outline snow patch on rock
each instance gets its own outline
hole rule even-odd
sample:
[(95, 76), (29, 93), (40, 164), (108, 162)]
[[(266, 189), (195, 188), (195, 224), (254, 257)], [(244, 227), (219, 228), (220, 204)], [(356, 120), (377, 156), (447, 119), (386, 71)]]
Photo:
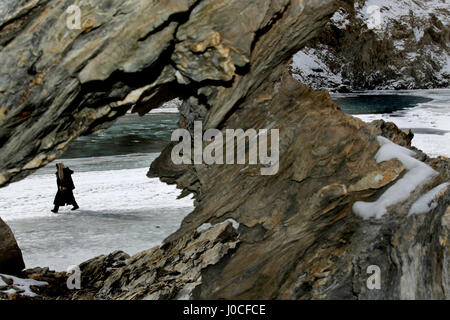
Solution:
[(450, 185), (450, 183), (447, 182), (439, 185), (428, 192), (424, 195), (419, 198), (412, 206), (410, 210), (408, 215), (423, 214), (427, 213), (436, 208), (437, 207), (437, 203), (436, 198), (442, 191)]
[(387, 208), (403, 201), (407, 200), (411, 193), (419, 186), (425, 183), (438, 174), (436, 171), (426, 164), (414, 158), (415, 152), (395, 144), (389, 140), (383, 137), (376, 137), (381, 146), (374, 158), (378, 163), (390, 160), (395, 158), (402, 162), (408, 172), (392, 186), (382, 194), (380, 198), (374, 202), (369, 202), (357, 201), (353, 206), (353, 210), (355, 214), (365, 219), (373, 218), (380, 219), (387, 213)]
[[(223, 224), (229, 222), (231, 222), (232, 225), (235, 230), (237, 231), (240, 225), (240, 223), (235, 220), (230, 218), (220, 223), (214, 225), (218, 225)], [(215, 226), (210, 223), (205, 223), (203, 224), (197, 228), (197, 232), (201, 232), (209, 229)]]
[(327, 55), (327, 49), (323, 47), (319, 49), (308, 48), (299, 52), (294, 55), (291, 67), (293, 77), (304, 83), (309, 83), (314, 80), (320, 86), (328, 87), (329, 83), (333, 83), (333, 86), (338, 86), (342, 84), (343, 78), (340, 73), (334, 73), (324, 61), (321, 55)]
[(349, 22), (348, 18), (348, 14), (345, 10), (345, 9), (342, 8), (335, 12), (336, 13), (332, 16), (331, 21), (332, 23), (340, 29), (345, 29), (350, 22)]
[[(39, 281), (32, 279), (24, 279), (16, 277), (10, 275), (0, 274), (0, 276), (13, 281), (13, 283), (9, 286), (13, 287), (7, 290), (1, 292), (8, 294), (18, 293), (21, 295), (25, 296), (34, 297), (38, 295), (31, 290), (31, 286), (44, 286), (48, 285), (48, 283), (43, 281)], [(2, 285), (2, 281), (6, 286), (7, 284), (3, 282), (0, 277), (0, 285)]]
[(294, 57), (291, 69), (296, 78), (315, 89), (326, 89), (333, 91), (371, 90), (437, 88), (447, 87), (450, 83), (450, 52), (448, 44), (450, 17), (450, 2), (439, 0), (355, 0), (354, 7), (346, 5), (337, 10), (321, 35), (306, 45), (304, 49)]

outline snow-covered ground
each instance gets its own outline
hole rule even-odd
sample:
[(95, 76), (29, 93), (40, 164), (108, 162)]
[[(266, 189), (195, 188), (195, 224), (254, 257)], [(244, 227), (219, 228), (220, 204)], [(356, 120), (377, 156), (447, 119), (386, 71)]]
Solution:
[[(180, 192), (174, 185), (168, 185), (157, 179), (150, 179), (146, 177), (148, 167), (130, 169), (117, 167), (128, 161), (137, 161), (139, 157), (148, 159), (149, 164), (158, 154), (150, 154), (148, 155), (134, 155), (107, 157), (84, 158), (69, 160), (64, 160), (65, 165), (79, 171), (74, 174), (76, 185), (74, 194), (81, 207), (80, 212), (86, 211), (109, 214), (114, 212), (143, 210), (150, 207), (156, 209), (188, 207), (192, 206), (192, 201), (187, 198), (180, 200), (176, 200)], [(55, 194), (56, 186), (54, 163), (40, 172), (0, 190), (0, 216), (7, 222), (14, 220), (42, 217), (54, 217), (54, 213), (50, 212)], [(70, 213), (68, 208), (60, 210), (64, 213)], [(80, 171), (90, 169), (94, 170)]]
[(70, 206), (61, 208), (57, 215), (50, 212), (56, 191), (56, 182), (54, 164), (41, 169), (35, 174), (0, 190), (0, 216), (10, 225), (22, 250), (27, 268), (48, 266), (60, 271), (65, 271), (69, 266), (78, 264), (95, 256), (109, 253), (115, 250), (123, 250), (129, 254), (148, 249), (159, 244), (170, 234), (177, 230), (183, 218), (193, 210), (193, 200), (189, 197), (177, 200), (180, 192), (175, 186), (163, 183), (157, 179), (147, 179), (148, 164), (156, 158), (157, 154), (147, 154), (135, 155), (131, 154), (123, 156), (84, 158), (64, 160), (65, 164), (76, 171), (73, 177), (76, 187), (74, 194), (81, 209), (72, 212)]

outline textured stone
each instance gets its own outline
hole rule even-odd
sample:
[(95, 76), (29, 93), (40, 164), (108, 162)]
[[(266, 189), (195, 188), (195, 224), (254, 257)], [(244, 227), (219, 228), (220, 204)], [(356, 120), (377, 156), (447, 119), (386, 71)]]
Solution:
[(17, 274), (26, 267), (23, 260), (22, 253), (11, 230), (7, 224), (0, 218), (0, 273), (11, 274)]
[[(377, 134), (383, 134), (408, 146), (409, 141), (398, 128), (377, 131), (380, 126), (366, 123), (344, 114), (326, 92), (313, 92), (298, 83), (286, 73), (277, 82), (258, 88), (242, 103), (245, 107), (235, 111), (224, 124), (222, 128), (278, 128), (280, 132), (280, 172), (273, 176), (262, 176), (254, 173), (252, 166), (242, 165), (195, 166), (182, 175), (176, 169), (171, 181), (169, 166), (164, 166), (164, 161), (152, 163), (151, 175), (161, 174), (168, 181), (195, 192), (197, 208), (183, 222), (180, 229), (167, 239), (168, 244), (205, 223), (215, 223), (231, 218), (240, 223), (240, 244), (235, 253), (217, 265), (205, 270), (202, 283), (195, 291), (195, 298), (244, 299), (372, 299), (447, 298), (449, 293), (440, 289), (448, 282), (446, 260), (434, 259), (431, 264), (428, 257), (446, 255), (447, 246), (442, 246), (438, 234), (447, 229), (441, 225), (441, 219), (449, 203), (449, 192), (441, 193), (438, 207), (425, 215), (407, 217), (409, 208), (420, 195), (448, 179), (448, 159), (429, 159), (421, 153), (417, 155), (441, 174), (429, 183), (417, 188), (408, 199), (390, 208), (388, 214), (380, 220), (361, 220), (352, 211), (353, 202), (361, 200), (375, 200), (393, 183), (401, 177), (405, 168), (398, 160), (376, 163), (374, 156), (379, 147), (375, 138)], [(366, 286), (368, 265), (377, 265), (382, 269), (383, 290), (368, 290)], [(410, 251), (413, 242), (418, 249)], [(412, 268), (419, 268), (420, 272), (414, 273)], [(168, 159), (164, 152), (160, 159)]]
[(231, 254), (239, 244), (238, 234), (230, 221), (210, 227), (212, 228), (199, 232), (195, 231), (170, 244), (141, 252), (131, 257), (122, 252), (118, 251), (106, 256), (100, 256), (80, 264), (80, 270), (82, 275), (81, 284), (81, 290), (71, 291), (66, 288), (67, 273), (50, 271), (46, 268), (37, 268), (23, 271), (27, 278), (49, 282), (48, 286), (36, 289), (39, 294), (35, 299), (79, 299), (83, 300), (100, 299), (141, 299), (145, 300), (176, 299), (191, 299), (195, 288), (202, 283), (202, 271), (213, 265), (217, 264), (226, 256)]

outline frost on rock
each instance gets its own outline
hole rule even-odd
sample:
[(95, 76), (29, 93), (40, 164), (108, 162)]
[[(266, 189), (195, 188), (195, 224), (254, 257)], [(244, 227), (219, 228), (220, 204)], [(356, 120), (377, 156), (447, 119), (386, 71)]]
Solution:
[(332, 16), (331, 21), (334, 25), (340, 29), (345, 29), (349, 23), (348, 16), (347, 12), (342, 8), (340, 10), (336, 11), (334, 15)]
[[(436, 0), (355, 0), (352, 7), (346, 2), (334, 13), (322, 34), (308, 43), (294, 58), (291, 69), (296, 78), (315, 89), (325, 89), (341, 92), (360, 90), (439, 88), (447, 87), (450, 80), (450, 51), (447, 44), (450, 20), (450, 1)], [(311, 68), (311, 62), (320, 67)], [(335, 82), (340, 77), (345, 81)]]
[[(368, 0), (364, 1), (357, 1), (354, 5), (357, 12), (357, 17), (365, 21), (369, 20), (372, 14), (369, 8), (374, 7), (380, 8), (382, 27), (379, 32), (382, 36), (386, 32), (391, 32), (389, 22), (397, 20), (401, 17), (409, 17), (412, 11), (415, 16), (426, 19), (431, 15), (437, 15), (440, 20), (445, 24), (449, 24), (449, 16), (444, 12), (449, 6), (447, 1), (431, 0), (423, 0), (419, 1), (415, 0), (398, 0), (394, 1), (390, 0)], [(420, 32), (418, 28), (415, 28), (414, 32)], [(396, 21), (399, 23), (403, 23), (403, 21)], [(420, 37), (417, 41), (421, 39)]]
[(395, 144), (389, 140), (383, 137), (376, 137), (381, 146), (375, 157), (378, 163), (390, 160), (395, 158), (402, 162), (408, 172), (392, 186), (382, 194), (380, 198), (374, 202), (367, 202), (357, 201), (353, 206), (354, 213), (364, 219), (375, 218), (380, 219), (383, 215), (387, 213), (387, 208), (403, 201), (407, 200), (411, 193), (420, 185), (428, 181), (438, 173), (429, 166), (422, 162), (414, 158), (415, 152)]
[(293, 60), (291, 66), (291, 70), (294, 78), (304, 83), (310, 83), (313, 78), (316, 83), (315, 87), (328, 87), (331, 82), (333, 87), (336, 87), (343, 83), (343, 78), (341, 73), (334, 73), (328, 66), (326, 61), (324, 61), (323, 56), (328, 56), (332, 57), (332, 54), (328, 53), (327, 48), (324, 46), (319, 48), (306, 48), (303, 50), (298, 52), (293, 56)]
[(212, 228), (212, 224), (210, 223), (205, 223), (203, 224), (197, 228), (197, 232), (199, 233), (201, 232), (209, 229)]
[(408, 215), (420, 214), (424, 214), (429, 212), (437, 207), (437, 203), (436, 198), (444, 189), (450, 185), (450, 183), (447, 182), (439, 185), (431, 190), (427, 193), (419, 198), (412, 206), (410, 210)]
[[(240, 225), (236, 220), (230, 218), (218, 224), (223, 224), (229, 222), (232, 224), (233, 228), (237, 231)], [(210, 223), (205, 223), (203, 224), (197, 228), (197, 232), (201, 232), (209, 229), (213, 227), (214, 226)], [(215, 225), (217, 225), (216, 223)]]
[[(0, 274), (0, 276), (13, 281), (11, 285), (12, 288), (7, 289), (9, 290), (2, 291), (3, 293), (8, 294), (18, 293), (24, 296), (33, 297), (38, 296), (31, 290), (31, 286), (45, 286), (49, 284), (47, 282), (39, 281), (31, 279), (24, 279), (16, 277), (10, 275)], [(0, 286), (3, 286), (2, 281), (4, 284), (4, 281), (0, 279)], [(7, 285), (6, 283), (3, 285)]]

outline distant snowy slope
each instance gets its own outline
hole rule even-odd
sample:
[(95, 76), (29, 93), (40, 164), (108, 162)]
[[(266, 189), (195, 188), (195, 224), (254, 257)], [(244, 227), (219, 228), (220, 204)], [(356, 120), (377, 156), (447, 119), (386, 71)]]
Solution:
[(370, 89), (407, 89), (448, 87), (450, 82), (450, 53), (449, 49), (450, 37), (450, 0), (356, 0), (353, 5), (343, 1), (341, 7), (334, 15), (321, 35), (312, 41), (301, 51), (294, 56), (292, 70), (295, 77), (315, 88), (326, 88), (339, 91)]

